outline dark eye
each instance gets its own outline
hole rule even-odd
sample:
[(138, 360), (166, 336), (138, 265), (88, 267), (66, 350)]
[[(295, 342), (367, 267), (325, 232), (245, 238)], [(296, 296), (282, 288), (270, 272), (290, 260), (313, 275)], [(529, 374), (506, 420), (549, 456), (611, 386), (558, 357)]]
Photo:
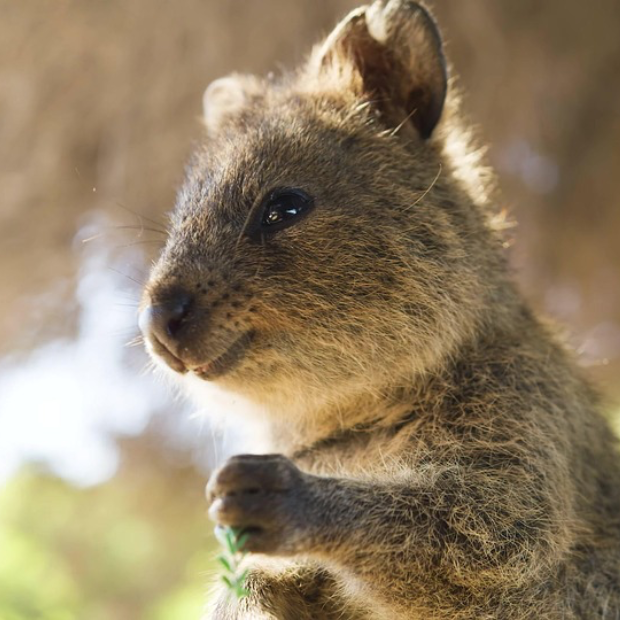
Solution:
[(313, 205), (313, 201), (311, 197), (300, 189), (284, 189), (280, 190), (276, 190), (269, 195), (263, 204), (260, 222), (260, 228), (262, 232), (273, 232), (285, 228), (299, 220), (305, 214), (310, 211)]

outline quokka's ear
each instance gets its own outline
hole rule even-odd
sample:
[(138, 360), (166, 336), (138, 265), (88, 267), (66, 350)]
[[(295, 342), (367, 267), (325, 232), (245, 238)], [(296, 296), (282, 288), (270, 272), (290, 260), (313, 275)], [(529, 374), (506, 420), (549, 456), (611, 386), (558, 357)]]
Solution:
[(376, 0), (372, 5), (352, 11), (335, 29), (315, 52), (310, 61), (314, 71), (338, 73), (347, 81), (346, 87), (358, 90), (376, 104), (389, 124), (398, 124), (408, 117), (423, 139), (430, 137), (441, 116), (447, 91), (447, 69), (438, 28), (428, 11), (421, 5), (410, 0)]
[(260, 91), (260, 87), (257, 80), (251, 76), (233, 74), (229, 76), (217, 79), (208, 86), (203, 96), (203, 114), (204, 122), (209, 133), (216, 133), (221, 126), (229, 120), (240, 114), (249, 104), (252, 99), (257, 96)]

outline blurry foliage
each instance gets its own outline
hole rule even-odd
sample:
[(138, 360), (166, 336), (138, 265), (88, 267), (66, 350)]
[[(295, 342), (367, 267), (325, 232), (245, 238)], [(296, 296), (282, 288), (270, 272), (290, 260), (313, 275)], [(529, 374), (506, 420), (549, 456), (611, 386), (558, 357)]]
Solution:
[(186, 470), (164, 475), (158, 466), (149, 471), (135, 463), (107, 484), (87, 489), (78, 489), (34, 469), (25, 470), (0, 491), (0, 619), (5, 620), (168, 620), (172, 618), (199, 618), (205, 603), (208, 584), (214, 571), (215, 544), (201, 491), (204, 481)]

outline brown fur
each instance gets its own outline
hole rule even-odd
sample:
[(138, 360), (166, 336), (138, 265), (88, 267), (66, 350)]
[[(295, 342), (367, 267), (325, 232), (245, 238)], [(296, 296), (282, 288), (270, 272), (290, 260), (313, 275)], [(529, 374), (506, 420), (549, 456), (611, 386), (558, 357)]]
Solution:
[[(272, 449), (285, 455), (235, 457), (213, 475), (209, 487), (212, 515), (219, 524), (249, 528), (250, 596), (237, 603), (223, 594), (209, 617), (220, 620), (238, 618), (317, 619), (620, 619), (620, 461), (596, 396), (581, 376), (572, 357), (526, 305), (509, 278), (487, 173), (459, 122), (458, 101), (452, 87), (444, 107), (445, 67), (437, 32), (427, 13), (413, 2), (380, 0), (350, 15), (297, 73), (273, 81), (235, 75), (211, 88), (205, 99), (208, 142), (195, 156), (174, 212), (169, 240), (147, 286), (144, 305), (152, 315), (182, 291), (192, 298), (181, 328), (167, 344), (191, 388), (202, 381), (196, 377), (245, 333), (249, 339), (233, 364), (209, 380), (255, 404), (271, 434)], [(295, 225), (256, 240), (245, 233), (264, 196), (276, 187), (300, 187), (314, 198), (315, 208)], [(150, 348), (157, 352), (152, 332), (147, 333)]]

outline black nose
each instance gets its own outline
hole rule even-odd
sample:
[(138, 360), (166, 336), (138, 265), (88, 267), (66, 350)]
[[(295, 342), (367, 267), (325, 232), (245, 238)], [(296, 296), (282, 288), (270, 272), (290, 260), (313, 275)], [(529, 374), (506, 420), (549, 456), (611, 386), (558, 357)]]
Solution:
[(192, 296), (184, 291), (176, 291), (154, 301), (140, 312), (139, 325), (140, 329), (155, 351), (159, 355), (174, 369), (180, 372), (185, 371), (185, 366), (179, 358), (179, 341), (184, 328), (187, 324), (193, 302)]

